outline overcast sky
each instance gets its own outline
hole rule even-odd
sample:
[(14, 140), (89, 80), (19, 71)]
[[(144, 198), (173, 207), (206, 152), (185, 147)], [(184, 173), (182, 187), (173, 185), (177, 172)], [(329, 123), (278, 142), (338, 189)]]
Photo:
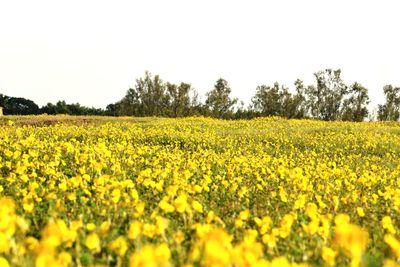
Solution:
[(206, 0), (197, 1), (183, 0), (104, 1), (72, 0), (65, 1), (45, 0), (0, 0), (0, 93), (32, 99), (40, 105), (61, 100), (102, 108), (121, 99), (129, 87), (148, 70), (154, 74), (159, 74), (163, 80), (174, 82), (189, 82), (202, 95), (213, 87), (216, 80), (221, 77), (229, 82), (233, 95), (249, 103), (257, 85), (270, 84), (277, 81), (293, 88), (293, 83), (298, 77), (308, 83), (313, 83), (313, 73), (324, 68), (341, 68), (344, 80), (348, 83), (358, 81), (369, 89), (373, 106), (383, 101), (382, 87), (386, 84), (400, 85), (400, 5), (399, 1), (337, 0), (333, 1), (315, 0), (238, 1)]

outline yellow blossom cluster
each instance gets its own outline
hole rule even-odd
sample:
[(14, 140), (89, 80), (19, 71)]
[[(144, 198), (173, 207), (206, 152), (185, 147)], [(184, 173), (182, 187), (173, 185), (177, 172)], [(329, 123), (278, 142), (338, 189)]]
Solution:
[(400, 123), (367, 122), (359, 123), (263, 118), (250, 120), (226, 121), (199, 117), (174, 119), (146, 118), (87, 118), (65, 116), (53, 117), (40, 116), (24, 117), (8, 117), (0, 123), (0, 267), (15, 266), (260, 266), (400, 266)]

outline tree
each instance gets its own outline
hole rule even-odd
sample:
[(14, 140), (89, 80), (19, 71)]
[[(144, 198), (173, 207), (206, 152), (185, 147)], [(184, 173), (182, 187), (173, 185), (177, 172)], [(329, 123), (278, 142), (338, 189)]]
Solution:
[(306, 96), (305, 97), (306, 89), (303, 81), (299, 79), (297, 79), (294, 83), (296, 89), (296, 93), (293, 97), (293, 105), (295, 108), (294, 114), (294, 118), (298, 118), (298, 119), (306, 117), (307, 115)]
[(152, 74), (146, 71), (145, 77), (137, 80), (135, 88), (138, 93), (140, 101), (141, 99), (142, 114), (146, 116), (161, 116), (166, 115), (165, 109), (168, 105), (168, 101), (165, 92), (165, 85), (159, 76), (160, 75), (155, 75), (153, 79)]
[(145, 112), (143, 109), (139, 94), (135, 89), (131, 88), (129, 89), (128, 89), (126, 94), (120, 101), (115, 104), (116, 114), (121, 116), (145, 116)]
[(118, 107), (117, 106), (118, 104), (117, 103), (114, 103), (107, 105), (105, 112), (105, 115), (108, 116), (116, 116), (118, 115), (117, 112)]
[(255, 95), (252, 99), (252, 105), (255, 111), (259, 111), (262, 116), (275, 116), (282, 115), (282, 101), (281, 97), (282, 91), (286, 90), (286, 88), (279, 88), (279, 83), (276, 82), (272, 87), (264, 85), (257, 86)]
[(54, 104), (50, 103), (48, 103), (44, 106), (42, 106), (41, 111), (43, 113), (44, 113), (48, 114), (53, 115), (57, 114), (57, 108)]
[(208, 112), (204, 112), (205, 108), (201, 101), (200, 101), (198, 92), (194, 89), (192, 89), (189, 95), (190, 99), (190, 107), (189, 114), (190, 116), (197, 115), (203, 115), (207, 113)]
[(252, 100), (252, 105), (255, 111), (260, 113), (263, 116), (282, 116), (288, 118), (302, 118), (304, 115), (304, 111), (302, 105), (304, 99), (301, 94), (292, 94), (289, 92), (288, 88), (284, 86), (280, 86), (276, 81), (272, 87), (264, 85), (258, 86), (256, 89), (256, 93)]
[(154, 78), (150, 72), (146, 71), (144, 77), (136, 80), (135, 87), (128, 90), (124, 98), (119, 102), (117, 110), (118, 115), (137, 116), (163, 116), (167, 115), (168, 102), (168, 98), (166, 94), (166, 87), (164, 83), (157, 74)]
[(74, 103), (76, 104), (69, 104), (67, 105), (69, 112), (68, 114), (73, 115), (89, 115), (89, 109), (85, 107), (83, 107), (78, 103)]
[(394, 87), (391, 85), (386, 85), (383, 89), (386, 100), (385, 104), (381, 105), (378, 106), (378, 120), (385, 121), (395, 121), (399, 120), (400, 116), (400, 87)]
[(153, 78), (150, 72), (146, 71), (145, 77), (137, 80), (136, 83), (135, 89), (138, 95), (141, 102), (142, 114), (146, 116), (161, 116), (165, 115), (165, 109), (168, 105), (168, 101), (166, 96), (165, 91), (166, 90), (165, 85), (159, 76), (160, 75), (155, 75)]
[(342, 120), (351, 121), (357, 121), (359, 122), (364, 120), (368, 115), (368, 111), (367, 106), (369, 102), (368, 90), (359, 83), (355, 82), (350, 86), (348, 94), (348, 98), (343, 101), (342, 116)]
[(13, 115), (23, 115), (38, 114), (39, 112), (39, 108), (37, 104), (31, 100), (19, 97), (10, 97), (2, 95), (1, 96), (1, 101), (4, 108), (4, 114)]
[(40, 112), (43, 113), (55, 115), (56, 114), (80, 115), (103, 115), (107, 114), (104, 110), (95, 108), (93, 107), (89, 108), (89, 107), (82, 106), (78, 103), (72, 104), (68, 104), (64, 101), (58, 101), (55, 105), (51, 103), (47, 103), (46, 105), (41, 107)]
[(180, 117), (189, 115), (191, 106), (191, 102), (190, 93), (192, 89), (190, 84), (182, 82), (179, 86), (171, 83), (167, 83), (166, 88), (167, 97), (169, 105), (169, 115), (173, 117)]
[(0, 107), (5, 107), (7, 102), (10, 97), (6, 95), (0, 94)]
[(213, 89), (206, 94), (206, 99), (205, 103), (207, 108), (211, 113), (212, 117), (223, 118), (230, 118), (233, 114), (233, 106), (238, 102), (237, 98), (230, 98), (231, 90), (227, 81), (221, 78), (220, 77), (215, 84)]
[(324, 120), (335, 120), (340, 118), (340, 114), (342, 103), (343, 98), (347, 93), (348, 89), (346, 85), (341, 78), (341, 69), (336, 70), (326, 69), (326, 70), (313, 73), (317, 83), (316, 86), (308, 86), (305, 91), (305, 93), (307, 96), (307, 103), (308, 109), (313, 117)]
[(161, 116), (178, 117), (187, 116), (201, 112), (200, 106), (198, 102), (198, 93), (192, 88), (190, 84), (182, 82), (178, 85), (167, 82), (163, 82), (158, 75), (153, 76), (147, 70), (144, 77), (136, 80), (136, 83), (134, 87), (129, 89), (124, 97), (118, 102), (114, 104), (110, 104), (107, 108), (106, 113), (116, 116), (122, 115), (129, 116)]
[(57, 115), (58, 114), (71, 114), (71, 111), (70, 111), (68, 106), (66, 102), (64, 100), (62, 101), (58, 101), (56, 104)]

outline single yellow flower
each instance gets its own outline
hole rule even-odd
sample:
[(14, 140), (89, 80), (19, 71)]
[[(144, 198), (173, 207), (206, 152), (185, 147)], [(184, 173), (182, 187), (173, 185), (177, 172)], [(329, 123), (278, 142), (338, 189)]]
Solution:
[(170, 213), (176, 210), (175, 209), (175, 208), (165, 200), (163, 200), (165, 199), (161, 200), (158, 206), (166, 213)]
[(175, 209), (180, 213), (184, 213), (188, 206), (187, 200), (187, 196), (183, 194), (177, 197), (174, 202)]
[(57, 261), (60, 267), (61, 266), (70, 266), (72, 262), (72, 257), (69, 253), (65, 252), (61, 252), (58, 256), (58, 260)]
[(203, 213), (203, 206), (200, 204), (201, 203), (195, 200), (192, 201), (192, 206), (194, 210), (200, 213)]
[(141, 232), (142, 226), (141, 222), (135, 221), (130, 225), (128, 232), (128, 238), (133, 240), (137, 238)]
[(96, 228), (96, 225), (93, 223), (87, 223), (86, 225), (86, 229), (91, 232), (92, 230), (93, 232)]
[(2, 232), (0, 232), (0, 253), (8, 253), (10, 249), (10, 244), (8, 239), (6, 235)]
[(362, 207), (357, 207), (357, 210), (356, 208), (358, 216), (363, 217), (365, 217), (365, 213)]
[(392, 234), (388, 234), (384, 236), (384, 240), (391, 248), (393, 252), (399, 260), (400, 258), (400, 241), (395, 238)]
[(97, 234), (95, 233), (90, 233), (86, 238), (85, 243), (86, 247), (87, 247), (91, 250), (96, 251), (100, 251), (100, 240)]
[(389, 216), (384, 216), (382, 219), (382, 227), (388, 231), (388, 232), (392, 234), (396, 234), (396, 230), (393, 225), (392, 222), (391, 217)]
[(27, 202), (29, 203), (24, 203), (23, 206), (24, 211), (26, 211), (28, 213), (32, 213), (34, 206), (35, 205), (31, 202)]
[(146, 245), (131, 255), (129, 261), (129, 267), (140, 267), (145, 266), (158, 267), (169, 267), (170, 265), (171, 252), (166, 244), (161, 244), (156, 246), (152, 245)]
[(9, 267), (10, 266), (7, 260), (4, 258), (0, 256), (0, 267)]
[(121, 195), (121, 193), (119, 189), (114, 189), (113, 191), (112, 189), (111, 195), (111, 199), (115, 204), (119, 202)]
[(322, 249), (322, 257), (325, 262), (330, 266), (334, 266), (335, 264), (335, 260), (337, 253), (337, 252), (332, 249), (328, 247), (324, 246)]
[(110, 243), (108, 247), (112, 250), (116, 252), (120, 257), (123, 257), (125, 254), (128, 248), (128, 245), (125, 239), (121, 236), (118, 237), (118, 238)]
[(367, 245), (368, 241), (368, 232), (367, 232), (358, 226), (350, 223), (343, 223), (335, 226), (335, 241), (340, 247), (344, 249), (345, 253), (350, 257), (351, 257), (354, 262), (361, 261), (361, 259), (364, 251)]

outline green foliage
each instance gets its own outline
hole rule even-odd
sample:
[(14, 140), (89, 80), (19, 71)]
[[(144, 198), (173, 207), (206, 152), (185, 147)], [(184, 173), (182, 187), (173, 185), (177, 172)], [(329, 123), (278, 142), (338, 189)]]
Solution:
[(192, 89), (190, 84), (182, 82), (179, 86), (171, 83), (167, 83), (166, 88), (167, 88), (166, 92), (169, 105), (169, 115), (172, 117), (181, 117), (189, 115), (192, 102), (190, 95)]
[(19, 97), (11, 97), (4, 95), (0, 94), (0, 104), (4, 109), (3, 111), (5, 115), (22, 115), (37, 114), (39, 113), (39, 109), (38, 105), (31, 100)]
[(299, 94), (291, 94), (287, 88), (283, 86), (280, 86), (277, 81), (272, 87), (264, 85), (258, 86), (256, 89), (256, 93), (252, 100), (252, 105), (255, 111), (260, 113), (263, 116), (282, 116), (288, 118), (300, 118), (304, 117), (304, 109), (302, 108), (302, 104), (304, 100), (303, 96)]
[(343, 81), (341, 77), (341, 71), (339, 68), (338, 70), (326, 69), (326, 70), (313, 73), (317, 84), (312, 86), (308, 86), (305, 91), (307, 98), (308, 108), (312, 116), (312, 117), (324, 120), (336, 120), (340, 119), (340, 112), (344, 97), (347, 93), (348, 89), (346, 85)]
[(400, 87), (394, 87), (391, 85), (386, 85), (383, 89), (386, 100), (385, 104), (381, 105), (378, 106), (378, 120), (385, 121), (395, 121), (399, 120), (400, 116)]
[(164, 83), (158, 75), (154, 76), (149, 72), (145, 72), (145, 77), (136, 80), (135, 88), (130, 88), (123, 99), (115, 104), (112, 104), (107, 107), (110, 113), (117, 115), (132, 116), (148, 116), (179, 117), (192, 115), (192, 112), (197, 104), (197, 95), (189, 83), (182, 83), (178, 85), (170, 83)]
[(68, 104), (64, 101), (58, 101), (55, 105), (51, 103), (48, 103), (39, 110), (41, 111), (39, 112), (53, 115), (58, 114), (79, 115), (105, 115), (105, 111), (101, 109), (97, 109), (93, 107), (91, 108), (87, 108), (89, 107), (82, 106), (78, 103), (72, 104)]
[[(315, 84), (305, 85), (303, 81), (299, 79), (294, 82), (295, 92), (290, 92), (288, 88), (276, 82), (273, 86), (258, 85), (249, 107), (245, 108), (243, 103), (237, 106), (238, 98), (231, 98), (231, 89), (227, 81), (221, 78), (216, 81), (213, 89), (206, 93), (206, 99), (204, 103), (200, 103), (198, 94), (189, 83), (182, 82), (178, 84), (163, 81), (158, 75), (153, 76), (150, 72), (146, 71), (144, 77), (137, 79), (134, 87), (129, 89), (120, 101), (108, 105), (105, 110), (85, 107), (78, 103), (68, 104), (64, 101), (59, 101), (55, 104), (49, 103), (40, 108), (32, 101), (27, 99), (7, 96), (0, 94), (0, 107), (4, 108), (4, 115), (22, 115), (46, 113), (51, 114), (124, 116), (147, 117), (182, 117), (199, 115), (227, 119), (249, 119), (262, 116), (278, 116), (288, 118), (312, 118), (329, 121), (333, 120), (356, 121), (363, 121), (369, 114), (367, 107), (369, 103), (368, 89), (356, 82), (349, 86), (341, 79), (341, 70), (326, 69), (314, 73)], [(400, 88), (387, 85), (384, 89), (386, 103), (378, 106), (378, 120), (400, 120)]]
[(165, 108), (167, 105), (167, 101), (166, 90), (165, 85), (158, 75), (153, 77), (150, 72), (146, 72), (144, 78), (137, 79), (136, 82), (135, 87), (128, 90), (125, 96), (119, 103), (118, 107), (118, 111), (119, 115), (138, 116), (161, 116), (165, 115)]
[(283, 104), (283, 100), (282, 98), (284, 93), (288, 90), (282, 86), (280, 89), (279, 85), (280, 84), (276, 82), (272, 87), (264, 85), (257, 86), (255, 95), (252, 99), (252, 103), (255, 110), (260, 112), (264, 116), (275, 116), (282, 115)]
[(342, 110), (342, 120), (349, 121), (357, 121), (359, 122), (364, 120), (368, 115), (368, 111), (367, 106), (369, 102), (368, 90), (359, 83), (355, 82), (350, 86), (349, 91), (348, 97), (344, 100)]
[(207, 98), (205, 102), (205, 105), (209, 111), (211, 116), (218, 118), (229, 118), (233, 117), (233, 106), (237, 103), (238, 99), (230, 97), (231, 89), (227, 81), (221, 78), (220, 77), (215, 84), (213, 89), (206, 94)]

